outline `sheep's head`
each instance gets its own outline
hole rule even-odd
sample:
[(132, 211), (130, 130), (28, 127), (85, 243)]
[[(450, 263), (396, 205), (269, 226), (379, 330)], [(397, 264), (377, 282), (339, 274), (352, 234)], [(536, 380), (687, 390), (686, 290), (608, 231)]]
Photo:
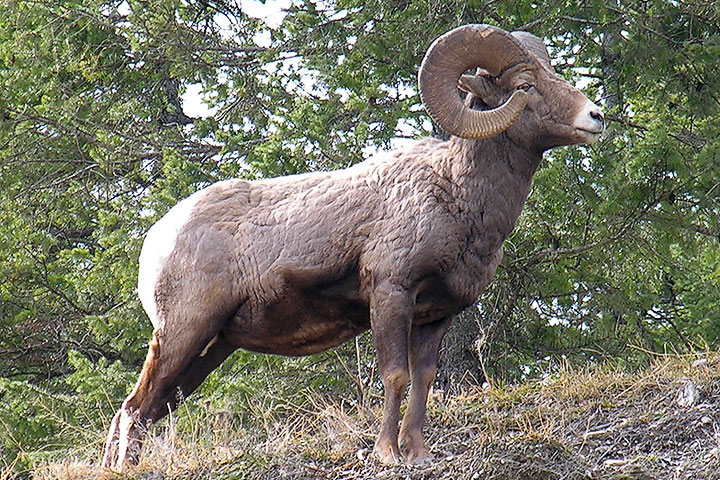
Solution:
[[(511, 138), (529, 148), (542, 150), (561, 145), (595, 143), (604, 128), (604, 120), (600, 108), (590, 101), (579, 91), (555, 74), (545, 47), (540, 39), (526, 32), (508, 33), (501, 29), (487, 25), (466, 25), (455, 29), (438, 38), (428, 50), (419, 72), (420, 95), (431, 117), (450, 134), (466, 138), (479, 139), (488, 138), (507, 130)], [(470, 93), (469, 101), (462, 102), (457, 91), (458, 87)], [(477, 75), (463, 75), (464, 71), (478, 67)], [(491, 110), (478, 110), (470, 108), (475, 102)]]

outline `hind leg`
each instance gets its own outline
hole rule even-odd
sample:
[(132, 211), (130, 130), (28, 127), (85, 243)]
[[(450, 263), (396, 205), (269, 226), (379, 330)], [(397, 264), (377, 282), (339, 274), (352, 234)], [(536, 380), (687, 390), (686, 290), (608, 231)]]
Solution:
[(209, 373), (221, 363), (235, 349), (220, 335), (216, 335), (216, 328), (209, 331), (197, 332), (195, 336), (185, 334), (181, 337), (166, 338), (155, 333), (149, 347), (148, 354), (137, 384), (113, 419), (107, 439), (103, 462), (103, 466), (121, 471), (125, 465), (136, 465), (139, 460), (143, 433), (148, 424), (163, 417), (176, 406), (179, 392), (181, 396), (187, 396), (198, 387)]
[(133, 390), (123, 403), (113, 419), (108, 433), (102, 465), (109, 468), (113, 468), (120, 471), (126, 461), (131, 464), (136, 464), (139, 458), (144, 412), (138, 408), (143, 400), (152, 395), (154, 386), (157, 386), (159, 353), (159, 333), (154, 332), (140, 376)]
[(214, 337), (200, 355), (194, 358), (192, 362), (182, 374), (176, 388), (172, 389), (162, 401), (156, 403), (154, 409), (149, 412), (149, 421), (155, 422), (174, 410), (178, 405), (180, 399), (185, 399), (195, 391), (202, 383), (209, 374), (224, 362), (227, 357), (236, 350), (236, 347), (228, 341), (221, 333)]

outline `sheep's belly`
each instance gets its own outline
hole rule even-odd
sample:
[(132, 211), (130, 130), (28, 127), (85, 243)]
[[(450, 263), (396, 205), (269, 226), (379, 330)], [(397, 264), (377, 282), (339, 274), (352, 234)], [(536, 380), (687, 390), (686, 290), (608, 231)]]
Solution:
[[(239, 311), (231, 322), (224, 328), (224, 333), (237, 347), (259, 352), (293, 356), (314, 354), (339, 345), (370, 328), (369, 305), (359, 291), (357, 278), (352, 274), (331, 284), (320, 285), (297, 284), (287, 289), (282, 298), (257, 312)], [(443, 282), (438, 277), (428, 277), (416, 285), (415, 294), (416, 301), (413, 313), (413, 325), (428, 324), (458, 313), (464, 305), (446, 290)]]
[(339, 345), (361, 333), (369, 328), (369, 308), (361, 302), (342, 298), (329, 298), (318, 295), (314, 292), (293, 291), (282, 300), (266, 307), (263, 312), (249, 319), (236, 316), (232, 323), (226, 327), (225, 333), (237, 347), (259, 352), (293, 356), (307, 355), (320, 352)]

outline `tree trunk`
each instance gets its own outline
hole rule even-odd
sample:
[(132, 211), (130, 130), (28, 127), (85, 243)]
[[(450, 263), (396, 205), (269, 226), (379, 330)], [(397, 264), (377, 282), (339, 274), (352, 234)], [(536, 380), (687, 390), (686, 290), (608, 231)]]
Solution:
[(477, 352), (477, 346), (481, 339), (481, 334), (478, 326), (479, 314), (477, 307), (473, 305), (469, 307), (456, 316), (441, 346), (436, 387), (448, 393), (457, 392), (465, 387), (480, 385), (486, 380)]

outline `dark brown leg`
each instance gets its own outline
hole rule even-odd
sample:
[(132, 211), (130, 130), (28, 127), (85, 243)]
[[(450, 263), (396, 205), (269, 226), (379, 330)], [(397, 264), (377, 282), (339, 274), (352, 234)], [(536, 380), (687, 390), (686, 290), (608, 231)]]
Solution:
[(102, 463), (104, 467), (122, 470), (124, 463), (137, 464), (141, 447), (140, 442), (142, 434), (141, 429), (144, 425), (137, 425), (143, 421), (142, 415), (137, 406), (138, 400), (147, 397), (152, 389), (152, 378), (156, 376), (154, 372), (158, 369), (159, 349), (159, 336), (154, 332), (149, 348), (139, 379), (134, 388), (114, 417), (111, 424), (106, 442), (105, 451)]
[(183, 363), (173, 362), (169, 359), (164, 363), (158, 361), (160, 347), (155, 336), (150, 346), (149, 352), (139, 379), (133, 392), (129, 395), (112, 421), (106, 445), (103, 466), (122, 471), (126, 465), (136, 465), (139, 460), (144, 430), (150, 422), (154, 422), (165, 416), (177, 406), (179, 397), (187, 397), (199, 386), (209, 373), (222, 363), (235, 349), (223, 337), (215, 337), (212, 344), (204, 351), (197, 350), (192, 359)]
[(179, 383), (176, 388), (172, 389), (164, 399), (155, 403), (153, 409), (149, 411), (148, 416), (149, 421), (155, 422), (162, 418), (177, 407), (179, 399), (184, 399), (191, 395), (200, 385), (210, 373), (218, 367), (232, 353), (237, 349), (231, 344), (220, 334), (211, 341), (212, 343), (202, 355), (196, 357), (186, 370), (181, 374)]
[(371, 326), (375, 347), (377, 352), (379, 368), (385, 391), (385, 400), (380, 429), (373, 452), (382, 463), (389, 464), (402, 461), (398, 443), (399, 408), (410, 379), (407, 354), (411, 315), (411, 304), (408, 293), (403, 289), (395, 285), (385, 283), (376, 288), (371, 297)]
[(437, 370), (438, 352), (440, 344), (451, 322), (451, 319), (444, 319), (435, 323), (424, 325), (413, 325), (410, 334), (410, 349), (409, 360), (411, 380), (411, 389), (407, 409), (403, 418), (400, 434), (400, 443), (406, 463), (420, 463), (431, 461), (432, 457), (423, 440), (422, 431), (425, 422), (426, 404), (429, 390), (435, 378)]
[(136, 386), (113, 419), (107, 439), (103, 462), (103, 466), (121, 471), (127, 465), (138, 464), (144, 430), (149, 422), (157, 420), (168, 413), (168, 403), (171, 409), (176, 406), (178, 386), (184, 395), (188, 395), (201, 383), (204, 378), (233, 351), (219, 333), (231, 310), (228, 305), (215, 302), (216, 311), (207, 312), (202, 305), (189, 303), (182, 306), (171, 306), (167, 314), (164, 331), (154, 332), (145, 362)]

